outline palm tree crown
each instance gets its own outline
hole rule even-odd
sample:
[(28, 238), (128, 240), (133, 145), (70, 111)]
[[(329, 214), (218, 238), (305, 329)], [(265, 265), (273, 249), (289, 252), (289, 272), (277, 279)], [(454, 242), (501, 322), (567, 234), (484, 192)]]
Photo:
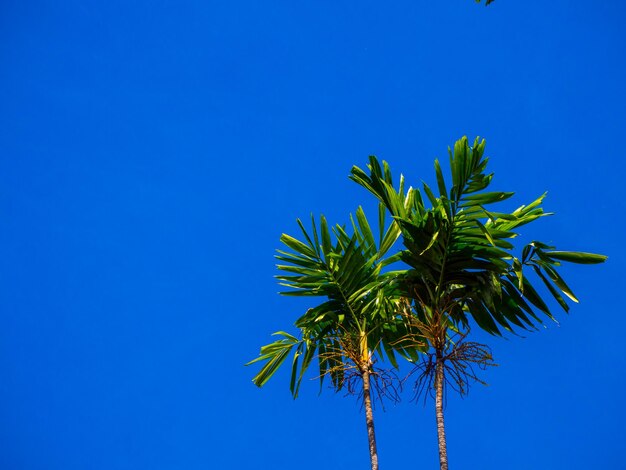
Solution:
[[(500, 336), (501, 328), (512, 331), (514, 326), (530, 330), (541, 322), (538, 311), (553, 319), (551, 311), (526, 274), (529, 268), (544, 283), (550, 293), (565, 310), (569, 309), (563, 294), (577, 303), (577, 298), (557, 271), (562, 262), (590, 264), (604, 262), (605, 256), (587, 253), (555, 251), (554, 247), (535, 241), (523, 247), (520, 258), (513, 254), (514, 246), (511, 242), (518, 234), (516, 229), (548, 214), (540, 206), (546, 194), (510, 213), (498, 212), (490, 207), (509, 198), (515, 193), (486, 191), (494, 175), (485, 172), (488, 161), (484, 156), (485, 141), (477, 138), (471, 148), (465, 136), (450, 151), (451, 187), (448, 191), (439, 162), (434, 161), (439, 196), (427, 185), (423, 183), (423, 191), (431, 207), (425, 204), (421, 191), (410, 187), (406, 193), (393, 189), (390, 169), (386, 162), (381, 165), (375, 157), (370, 157), (369, 174), (357, 167), (352, 168), (351, 178), (376, 196), (386, 207), (400, 226), (405, 249), (400, 258), (411, 268), (404, 273), (403, 282), (406, 294), (416, 302), (419, 315), (424, 308), (438, 309), (452, 324), (467, 328), (471, 317), (483, 330)], [(407, 200), (413, 202), (408, 208), (402, 202)]]

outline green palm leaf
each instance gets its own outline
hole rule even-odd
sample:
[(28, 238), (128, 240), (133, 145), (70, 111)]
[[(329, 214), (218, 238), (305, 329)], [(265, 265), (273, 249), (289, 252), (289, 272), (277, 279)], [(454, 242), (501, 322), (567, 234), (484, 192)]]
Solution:
[[(450, 163), (450, 180), (446, 182), (439, 162), (435, 160), (435, 173), (439, 196), (435, 195), (428, 185), (422, 185), (430, 205), (426, 207), (418, 189), (393, 190), (392, 177), (387, 162), (379, 163), (375, 157), (370, 157), (368, 171), (353, 166), (350, 178), (373, 194), (398, 222), (405, 248), (400, 258), (419, 275), (407, 276), (405, 290), (433, 306), (462, 304), (464, 313), (455, 315), (454, 320), (468, 326), (470, 315), (480, 327), (493, 334), (500, 334), (499, 324), (506, 330), (512, 330), (512, 326), (532, 329), (538, 320), (535, 309), (553, 319), (546, 302), (532, 283), (530, 277), (540, 281), (561, 307), (568, 309), (564, 296), (576, 302), (577, 298), (556, 270), (562, 262), (589, 264), (600, 263), (606, 260), (606, 256), (588, 253), (558, 251), (539, 242), (533, 242), (523, 249), (521, 260), (514, 255), (515, 245), (511, 242), (518, 234), (513, 231), (548, 214), (541, 206), (546, 194), (510, 213), (492, 210), (491, 206), (512, 197), (514, 193), (488, 190), (494, 175), (486, 172), (488, 160), (484, 155), (485, 142), (478, 139), (471, 146), (465, 137), (456, 142), (453, 149), (449, 149)], [(494, 276), (504, 299), (492, 301), (493, 282), (486, 282), (487, 276)], [(407, 200), (412, 201), (409, 207), (403, 203)], [(506, 281), (507, 289), (501, 289)]]
[[(286, 249), (278, 250), (277, 259), (281, 262), (277, 266), (281, 273), (276, 276), (280, 285), (288, 288), (282, 295), (320, 297), (325, 300), (302, 314), (294, 323), (300, 334), (300, 339), (283, 332), (275, 333), (282, 338), (261, 348), (260, 356), (247, 364), (264, 363), (253, 380), (256, 385), (262, 386), (274, 375), (291, 353), (292, 357), (290, 388), (296, 398), (303, 377), (315, 357), (319, 359), (320, 385), (326, 375), (330, 375), (335, 389), (341, 389), (343, 385), (342, 372), (354, 362), (354, 351), (344, 351), (349, 338), (365, 335), (367, 350), (359, 353), (376, 354), (389, 359), (392, 365), (396, 365), (396, 354), (406, 357), (417, 357), (415, 347), (398, 340), (408, 334), (397, 314), (400, 295), (394, 276), (380, 270), (401, 258), (399, 253), (387, 256), (402, 231), (394, 220), (386, 226), (384, 206), (379, 212), (379, 240), (377, 246), (373, 230), (363, 210), (360, 206), (351, 220), (351, 234), (340, 224), (330, 228), (324, 216), (320, 217), (319, 232), (314, 219), (308, 231), (299, 219), (298, 224), (302, 232), (302, 240), (284, 233), (280, 238)], [(394, 341), (398, 343), (396, 352), (388, 345)], [(381, 168), (381, 174), (390, 177), (389, 171)]]

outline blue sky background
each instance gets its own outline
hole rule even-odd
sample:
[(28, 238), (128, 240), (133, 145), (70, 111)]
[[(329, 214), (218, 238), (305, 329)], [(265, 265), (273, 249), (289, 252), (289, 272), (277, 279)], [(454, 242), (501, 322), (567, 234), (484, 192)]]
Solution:
[[(289, 329), (305, 304), (277, 296), (273, 255), (281, 232), (297, 233), (296, 218), (322, 213), (339, 223), (370, 197), (346, 177), (353, 164), (364, 165), (371, 153), (387, 160), (414, 184), (433, 181), (432, 163), (460, 136), (485, 136), (496, 189), (517, 191), (510, 208), (529, 202), (548, 189), (545, 208), (558, 214), (530, 226), (530, 238), (556, 243), (559, 248), (600, 252), (611, 257), (603, 266), (568, 266), (563, 273), (581, 300), (562, 321), (523, 339), (474, 336), (491, 344), (499, 367), (484, 374), (489, 387), (474, 386), (467, 400), (450, 395), (446, 411), (450, 463), (454, 469), (624, 469), (626, 320), (623, 310), (625, 129), (626, 125), (626, 7), (622, 1), (496, 1), (487, 8), (470, 0), (319, 2), (176, 1), (40, 2), (4, 0), (0, 12), (0, 469), (353, 469), (369, 467), (364, 418), (356, 401), (305, 382), (299, 400), (290, 399), (286, 370), (259, 390), (250, 381), (256, 369), (244, 367), (275, 330)], [(434, 411), (409, 402), (409, 392), (403, 404), (375, 409), (381, 469), (438, 468)]]

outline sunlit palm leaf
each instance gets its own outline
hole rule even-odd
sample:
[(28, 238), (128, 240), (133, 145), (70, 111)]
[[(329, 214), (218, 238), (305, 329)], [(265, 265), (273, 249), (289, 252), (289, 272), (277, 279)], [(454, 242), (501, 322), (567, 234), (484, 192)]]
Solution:
[[(429, 185), (424, 184), (423, 189), (431, 206), (425, 205), (418, 189), (394, 190), (389, 165), (371, 156), (367, 172), (357, 167), (352, 168), (351, 178), (376, 196), (398, 222), (405, 248), (400, 257), (413, 271), (404, 277), (406, 294), (433, 306), (461, 305), (462, 309), (448, 313), (454, 322), (467, 326), (471, 316), (480, 327), (493, 334), (501, 334), (500, 327), (510, 331), (515, 327), (526, 329), (535, 327), (541, 321), (535, 310), (553, 318), (548, 305), (530, 281), (529, 274), (541, 281), (558, 304), (567, 311), (568, 307), (564, 296), (576, 302), (576, 296), (555, 269), (563, 262), (590, 264), (604, 262), (606, 256), (577, 252), (562, 252), (539, 242), (534, 242), (523, 249), (521, 260), (513, 254), (515, 248), (511, 240), (517, 236), (515, 230), (541, 217), (549, 215), (540, 207), (546, 194), (510, 213), (495, 210), (491, 207), (513, 196), (514, 193), (488, 190), (494, 175), (486, 173), (488, 159), (484, 157), (485, 142), (476, 139), (471, 147), (466, 138), (461, 138), (450, 151), (450, 179), (446, 182), (439, 162), (435, 160), (435, 173), (439, 195), (435, 195)], [(404, 203), (407, 199), (412, 203), (407, 207)]]
[(334, 387), (340, 389), (343, 384), (343, 363), (352, 360), (342, 349), (343, 339), (346, 335), (365, 334), (369, 345), (381, 356), (388, 356), (391, 363), (396, 366), (396, 353), (409, 358), (417, 355), (414, 345), (398, 345), (395, 352), (389, 347), (389, 343), (406, 334), (402, 326), (389, 326), (401, 320), (396, 316), (399, 291), (393, 275), (381, 273), (381, 268), (399, 260), (399, 254), (387, 255), (400, 235), (400, 229), (394, 220), (386, 227), (384, 207), (379, 213), (380, 229), (378, 247), (369, 222), (362, 208), (358, 208), (355, 217), (351, 217), (351, 235), (339, 224), (330, 229), (325, 218), (321, 216), (319, 232), (313, 218), (309, 232), (298, 219), (303, 239), (283, 234), (280, 239), (287, 249), (278, 251), (278, 268), (281, 272), (277, 277), (281, 285), (289, 288), (283, 295), (321, 297), (325, 299), (321, 304), (309, 309), (295, 321), (295, 325), (300, 331), (300, 339), (282, 332), (276, 333), (283, 338), (260, 349), (262, 354), (250, 363), (263, 362), (263, 367), (253, 379), (255, 384), (262, 387), (292, 353), (293, 358), (290, 385), (293, 395), (297, 396), (302, 378), (315, 357), (319, 358), (320, 384), (326, 375), (330, 375)]

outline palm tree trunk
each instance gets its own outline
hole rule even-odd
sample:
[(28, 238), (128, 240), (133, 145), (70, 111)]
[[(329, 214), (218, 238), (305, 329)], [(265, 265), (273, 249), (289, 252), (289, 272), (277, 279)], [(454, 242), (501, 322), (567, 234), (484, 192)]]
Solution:
[(378, 470), (378, 459), (375, 435), (373, 413), (370, 389), (370, 375), (368, 370), (364, 371), (362, 376), (363, 386), (363, 394), (365, 410), (367, 431), (368, 435), (371, 464), (372, 470)]
[(442, 356), (442, 351), (437, 350), (436, 355), (435, 387), (436, 391), (436, 397), (435, 402), (437, 426), (439, 451), (440, 470), (448, 470), (448, 463), (446, 442), (444, 421), (443, 402), (444, 366)]

